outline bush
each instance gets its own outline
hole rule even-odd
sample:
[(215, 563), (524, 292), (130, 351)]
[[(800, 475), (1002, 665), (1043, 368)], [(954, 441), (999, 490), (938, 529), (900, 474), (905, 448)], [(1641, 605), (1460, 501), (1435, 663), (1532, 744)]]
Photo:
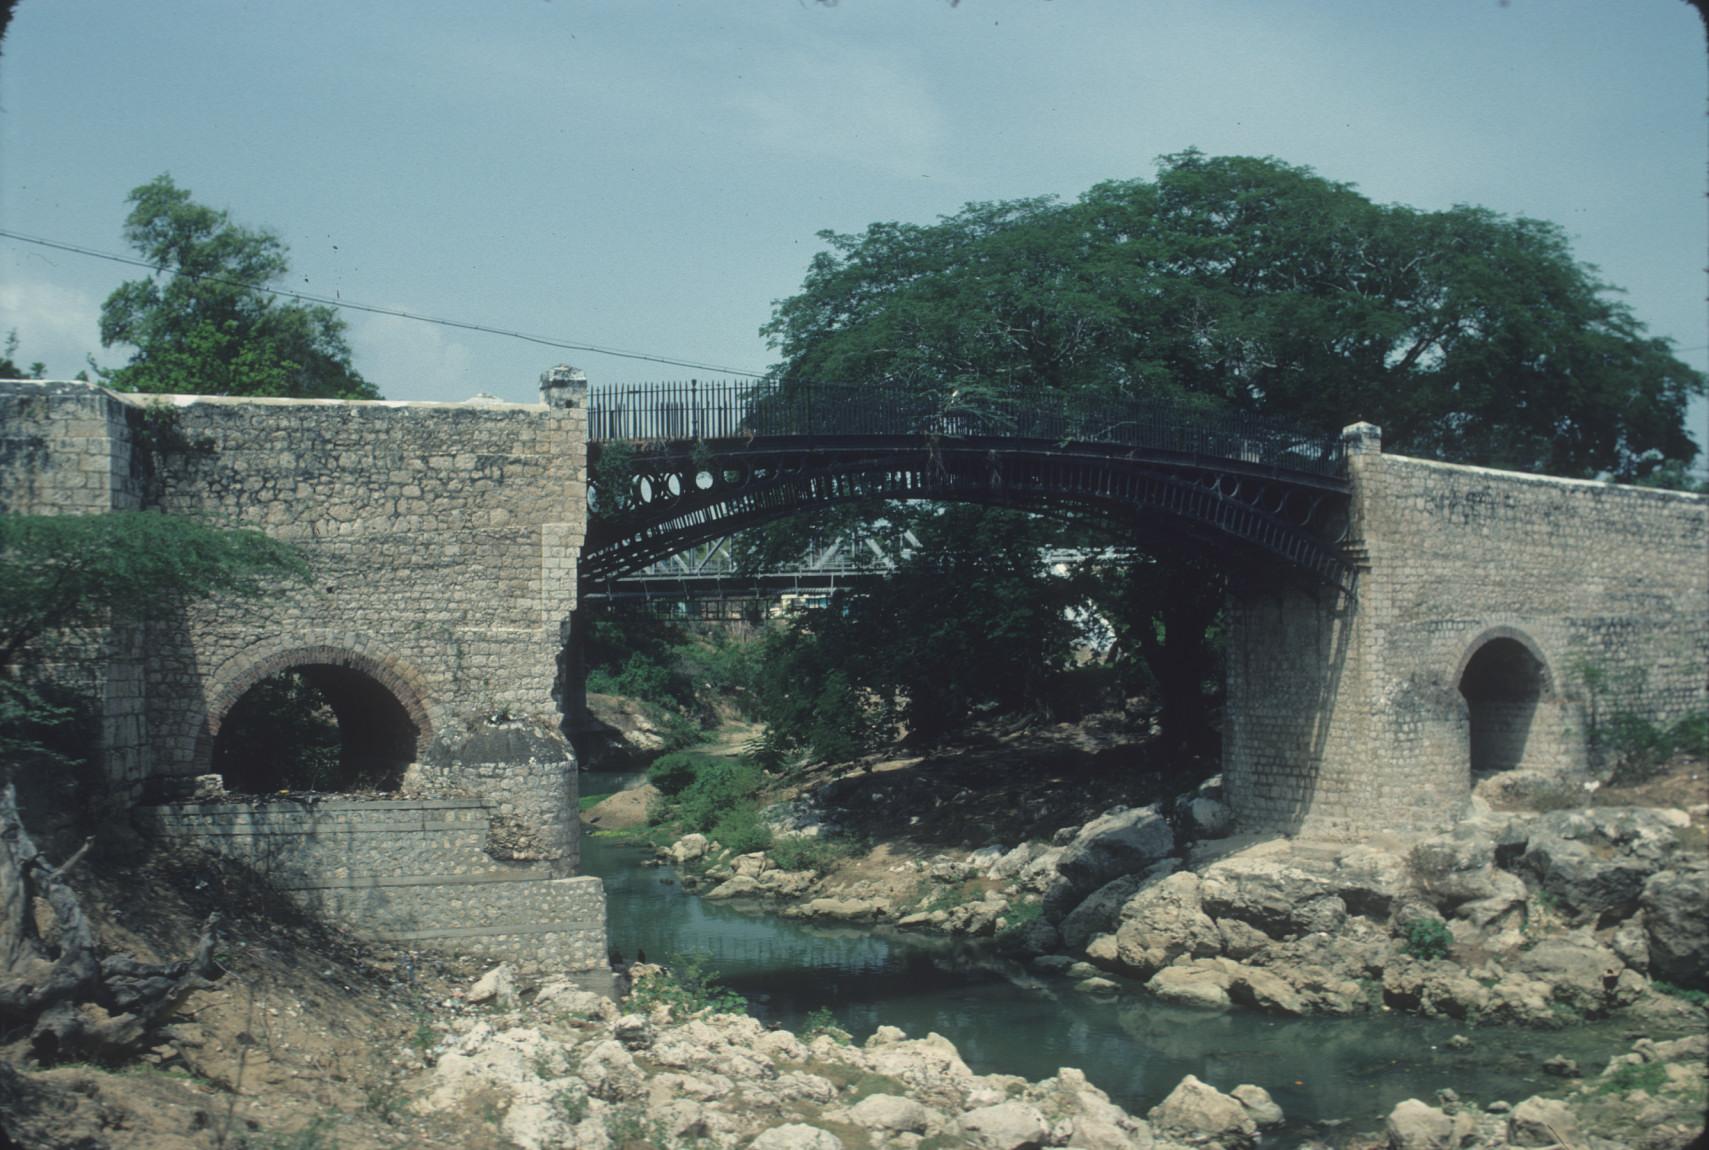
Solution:
[(777, 839), (770, 849), (770, 858), (774, 866), (787, 871), (810, 871), (822, 873), (828, 870), (838, 861), (856, 853), (858, 846), (846, 840), (792, 835)]
[(1614, 786), (1639, 784), (1659, 775), (1673, 756), (1682, 753), (1702, 755), (1709, 751), (1709, 715), (1692, 715), (1668, 727), (1663, 727), (1646, 718), (1624, 712), (1617, 712), (1609, 718), (1604, 728), (1597, 732), (1599, 744), (1613, 757), (1613, 767), (1609, 781)]
[(631, 1010), (644, 1013), (655, 1005), (665, 1005), (678, 1015), (690, 1015), (705, 1010), (721, 1013), (746, 1013), (746, 1001), (740, 994), (721, 985), (706, 956), (696, 955), (677, 960), (672, 966), (637, 982), (629, 998)]
[(1446, 956), (1452, 947), (1453, 937), (1447, 925), (1439, 919), (1419, 917), (1406, 925), (1404, 950), (1410, 955), (1421, 960), (1439, 959)]
[(678, 795), (693, 783), (706, 765), (720, 761), (716, 757), (706, 754), (687, 751), (676, 751), (661, 756), (650, 765), (646, 773), (648, 781), (664, 795), (673, 797)]
[(726, 849), (738, 854), (745, 854), (765, 850), (772, 846), (773, 840), (771, 829), (761, 818), (757, 807), (750, 803), (744, 803), (725, 812), (711, 828), (711, 837)]
[(718, 821), (728, 812), (745, 802), (751, 802), (763, 783), (762, 773), (755, 767), (738, 761), (708, 756), (706, 762), (697, 770), (695, 779), (675, 797), (673, 812), (686, 832), (711, 832)]

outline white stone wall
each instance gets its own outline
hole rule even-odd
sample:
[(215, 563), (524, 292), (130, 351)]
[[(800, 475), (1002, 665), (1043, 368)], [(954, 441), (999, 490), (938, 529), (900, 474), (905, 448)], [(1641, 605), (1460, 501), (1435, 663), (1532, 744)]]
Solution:
[(1352, 553), (1366, 558), (1354, 600), (1296, 589), (1249, 589), (1234, 605), (1230, 644), (1230, 710), (1225, 752), (1226, 779), (1238, 814), (1251, 827), (1306, 833), (1340, 834), (1437, 828), (1452, 818), (1469, 791), (1470, 727), (1460, 676), (1475, 650), (1493, 638), (1513, 638), (1532, 650), (1544, 667), (1543, 689), (1530, 719), (1523, 765), (1569, 774), (1586, 768), (1591, 714), (1625, 710), (1663, 724), (1709, 709), (1709, 500), (1702, 496), (1524, 475), (1367, 452), (1353, 455)]

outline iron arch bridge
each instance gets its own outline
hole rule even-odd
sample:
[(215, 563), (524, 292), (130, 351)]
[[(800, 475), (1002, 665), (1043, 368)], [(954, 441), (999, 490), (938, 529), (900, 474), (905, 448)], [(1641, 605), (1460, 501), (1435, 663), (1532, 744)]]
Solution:
[(1354, 571), (1339, 553), (1350, 489), (1341, 437), (1297, 430), (1252, 416), (1206, 411), (1151, 401), (1034, 395), (996, 400), (925, 397), (896, 385), (754, 384), (719, 381), (593, 389), (588, 399), (589, 524), (579, 568), (584, 595), (612, 594), (615, 581), (697, 545), (784, 517), (851, 501), (900, 499), (971, 502), (1057, 515), (1094, 516), (1132, 527), (1137, 540), (1187, 543), (1210, 548), (1232, 565), (1284, 566), (1330, 586), (1352, 590)]

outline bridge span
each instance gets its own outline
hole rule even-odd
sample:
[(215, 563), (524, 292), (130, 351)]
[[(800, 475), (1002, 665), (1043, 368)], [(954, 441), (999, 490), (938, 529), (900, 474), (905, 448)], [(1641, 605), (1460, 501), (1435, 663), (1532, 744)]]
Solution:
[[(859, 499), (965, 500), (1119, 523), (1147, 546), (1194, 548), (1225, 563), (1233, 578), (1223, 774), (1238, 821), (1253, 832), (1345, 836), (1437, 829), (1452, 820), (1480, 776), (1580, 780), (1593, 754), (1593, 723), (1619, 712), (1665, 724), (1709, 708), (1709, 497), (1496, 471), (1391, 455), (1367, 424), (1330, 437), (1170, 408), (1084, 402), (1000, 403), (959, 396), (928, 405), (885, 390), (742, 390), (733, 385), (590, 395), (580, 373), (558, 368), (543, 377), (541, 404), (352, 402), (121, 396), (88, 384), (0, 381), (0, 512), (70, 514), (151, 509), (255, 527), (302, 548), (316, 577), (243, 603), (211, 601), (103, 635), (79, 672), (98, 705), (102, 768), (117, 802), (148, 811), (151, 825), (217, 845), (278, 873), (305, 901), (400, 939), (592, 970), (603, 963), (597, 881), (577, 877), (576, 772), (560, 732), (583, 590), (748, 525)], [(230, 711), (253, 685), (289, 668), (321, 676), (351, 744), (409, 766), (396, 796), (335, 803), (195, 800)]]

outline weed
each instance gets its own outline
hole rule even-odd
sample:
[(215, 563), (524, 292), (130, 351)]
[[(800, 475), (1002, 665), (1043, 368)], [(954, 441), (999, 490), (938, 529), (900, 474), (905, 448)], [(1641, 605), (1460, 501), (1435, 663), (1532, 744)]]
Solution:
[(409, 1039), (410, 1047), (423, 1057), (432, 1050), (438, 1039), (437, 1033), (429, 1021), (425, 1018), (420, 1018)]
[(1680, 987), (1665, 981), (1657, 979), (1651, 982), (1652, 989), (1660, 993), (1681, 999), (1698, 1007), (1709, 1007), (1709, 993), (1701, 989)]
[(939, 887), (929, 897), (923, 909), (928, 912), (949, 911), (970, 901), (973, 894), (971, 880), (960, 884)]
[(554, 1096), (553, 1102), (565, 1122), (570, 1125), (577, 1125), (586, 1118), (588, 1110), (586, 1093), (573, 1089), (564, 1089)]
[(770, 850), (770, 858), (773, 865), (784, 871), (809, 871), (820, 874), (830, 870), (838, 861), (852, 856), (858, 849), (856, 844), (846, 840), (794, 835), (776, 839)]
[(632, 1105), (622, 1107), (608, 1114), (606, 1118), (606, 1132), (613, 1146), (620, 1150), (655, 1150), (668, 1144), (669, 1136), (661, 1121), (648, 1117), (644, 1109)]
[(630, 1001), (632, 1009), (643, 1013), (655, 1005), (665, 1005), (680, 1017), (710, 1010), (716, 1013), (745, 1013), (747, 1003), (740, 994), (720, 985), (705, 956), (691, 956), (677, 961), (674, 966), (640, 980), (631, 992)]
[(810, 1040), (821, 1035), (825, 1036), (842, 1045), (848, 1045), (852, 1039), (850, 1032), (840, 1026), (831, 1011), (825, 1007), (819, 1007), (808, 1013), (801, 1024), (800, 1037), (804, 1040)]
[(1645, 1063), (1624, 1063), (1598, 1081), (1594, 1090), (1598, 1095), (1626, 1094), (1636, 1090), (1643, 1090), (1651, 1094), (1657, 1093), (1667, 1081), (1666, 1065), (1658, 1062)]
[(395, 1082), (385, 1081), (370, 1087), (364, 1093), (364, 1109), (388, 1125), (394, 1124), (406, 1105), (408, 1099)]
[(1042, 901), (1035, 899), (1024, 899), (1010, 905), (1004, 912), (1004, 925), (998, 933), (999, 938), (1018, 934), (1028, 926), (1042, 917), (1043, 913)]
[(1404, 949), (1407, 953), (1421, 960), (1439, 959), (1447, 955), (1453, 943), (1452, 933), (1444, 922), (1436, 918), (1421, 917), (1413, 920), (1406, 925)]
[(335, 1123), (331, 1118), (317, 1117), (296, 1131), (288, 1132), (257, 1132), (241, 1135), (236, 1143), (236, 1150), (336, 1150), (337, 1144), (330, 1133)]

